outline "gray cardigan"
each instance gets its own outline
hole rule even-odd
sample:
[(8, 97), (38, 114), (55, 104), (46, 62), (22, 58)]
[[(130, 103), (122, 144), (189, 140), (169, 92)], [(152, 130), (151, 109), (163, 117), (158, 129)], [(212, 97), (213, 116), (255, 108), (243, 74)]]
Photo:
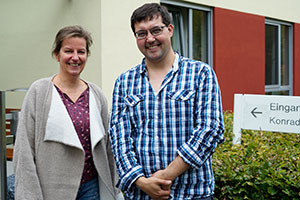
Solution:
[[(16, 144), (14, 150), (15, 190), (15, 199), (30, 200), (71, 200), (75, 199), (79, 188), (84, 165), (84, 152), (69, 115), (51, 81), (52, 77), (48, 77), (34, 82), (31, 86), (24, 99), (21, 111), (17, 132)], [(90, 121), (92, 152), (94, 161), (99, 177), (100, 194), (102, 199), (122, 199), (122, 195), (119, 190), (115, 188), (117, 177), (116, 171), (107, 131), (108, 125), (108, 113), (107, 102), (100, 89), (92, 83), (88, 83), (90, 90)]]

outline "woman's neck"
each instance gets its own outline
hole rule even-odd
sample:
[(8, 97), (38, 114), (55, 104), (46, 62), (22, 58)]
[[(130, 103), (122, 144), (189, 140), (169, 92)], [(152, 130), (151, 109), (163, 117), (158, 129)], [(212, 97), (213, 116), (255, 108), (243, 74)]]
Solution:
[(54, 77), (52, 81), (56, 85), (60, 88), (72, 89), (77, 88), (82, 86), (83, 82), (78, 75), (78, 77), (73, 77), (65, 76), (59, 73)]
[(70, 99), (75, 103), (82, 93), (84, 91), (88, 88), (88, 85), (82, 80), (78, 77), (70, 78), (71, 77), (62, 76), (61, 74), (58, 74), (53, 78), (52, 82), (64, 93), (68, 95)]

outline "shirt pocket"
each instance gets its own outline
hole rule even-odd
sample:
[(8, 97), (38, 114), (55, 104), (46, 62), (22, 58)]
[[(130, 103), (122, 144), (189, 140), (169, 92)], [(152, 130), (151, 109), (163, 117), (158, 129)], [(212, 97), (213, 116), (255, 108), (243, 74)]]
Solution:
[(194, 96), (196, 92), (195, 90), (185, 89), (183, 90), (176, 91), (170, 92), (168, 93), (168, 97), (173, 100), (180, 101), (186, 101), (191, 100)]
[(136, 131), (140, 129), (141, 129), (143, 123), (145, 118), (144, 112), (141, 108), (141, 102), (145, 101), (144, 100), (144, 97), (141, 95), (134, 95), (133, 94), (125, 96), (124, 101), (126, 105), (128, 110), (127, 111), (130, 118), (130, 121), (133, 129)]
[[(193, 126), (193, 117), (196, 92), (196, 90), (188, 89), (184, 89), (176, 91), (172, 91), (168, 93), (169, 103), (169, 108), (168, 110), (170, 119), (167, 119), (167, 121), (171, 121), (173, 125), (171, 126), (180, 127), (185, 127), (187, 131), (188, 130)], [(169, 131), (171, 130), (166, 130)]]
[(145, 98), (141, 95), (128, 95), (126, 96), (125, 96), (124, 100), (126, 105), (130, 107), (132, 107), (136, 106), (139, 102), (143, 100)]

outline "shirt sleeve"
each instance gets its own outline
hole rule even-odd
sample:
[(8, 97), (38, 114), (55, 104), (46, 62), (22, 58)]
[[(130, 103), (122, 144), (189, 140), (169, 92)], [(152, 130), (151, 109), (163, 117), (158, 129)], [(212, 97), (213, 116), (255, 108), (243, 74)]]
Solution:
[(196, 168), (200, 168), (207, 158), (209, 158), (215, 150), (216, 146), (224, 141), (224, 126), (222, 109), (221, 100), (221, 95), (219, 87), (216, 76), (213, 70), (208, 66), (204, 65), (199, 75), (199, 86), (196, 92), (195, 101), (195, 109), (194, 116), (195, 126), (188, 141), (183, 144), (177, 151), (178, 155), (188, 164), (192, 167)]
[(116, 163), (117, 168), (120, 176), (120, 179), (117, 185), (122, 191), (130, 190), (133, 183), (140, 177), (144, 175), (142, 168), (138, 163), (136, 158), (136, 154), (134, 150), (133, 140), (131, 136), (132, 128), (129, 115), (128, 109), (124, 101), (124, 83), (119, 79), (116, 81), (113, 93), (113, 97), (112, 110), (109, 128), (109, 133), (113, 152)]

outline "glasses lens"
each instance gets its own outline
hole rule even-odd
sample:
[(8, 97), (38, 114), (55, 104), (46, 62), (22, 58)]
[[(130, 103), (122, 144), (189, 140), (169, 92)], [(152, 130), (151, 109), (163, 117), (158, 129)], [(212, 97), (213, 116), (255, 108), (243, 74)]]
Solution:
[(161, 27), (157, 26), (158, 27), (152, 27), (154, 28), (150, 29), (150, 33), (154, 36), (156, 36), (162, 33), (164, 26)]
[(140, 39), (145, 38), (147, 35), (147, 31), (143, 30), (136, 32), (136, 37)]
[[(165, 26), (156, 26), (152, 28), (148, 31), (152, 34), (150, 35), (156, 36), (161, 34), (163, 30), (164, 27), (167, 27)], [(147, 37), (148, 33), (149, 32), (145, 30), (141, 30), (135, 33), (137, 39), (143, 39)]]

